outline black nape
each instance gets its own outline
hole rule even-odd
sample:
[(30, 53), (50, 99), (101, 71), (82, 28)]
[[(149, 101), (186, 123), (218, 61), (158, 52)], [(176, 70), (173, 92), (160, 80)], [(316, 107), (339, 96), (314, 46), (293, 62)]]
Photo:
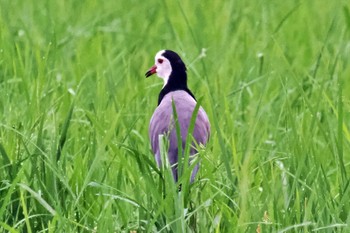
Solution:
[(194, 95), (193, 94), (189, 89), (187, 86), (187, 78), (186, 67), (185, 65), (178, 54), (170, 50), (165, 50), (165, 51), (162, 55), (169, 60), (172, 67), (172, 73), (171, 73), (167, 83), (163, 88), (160, 93), (158, 99), (158, 105), (159, 105), (166, 94), (173, 91), (181, 90), (185, 91), (190, 95), (196, 100)]

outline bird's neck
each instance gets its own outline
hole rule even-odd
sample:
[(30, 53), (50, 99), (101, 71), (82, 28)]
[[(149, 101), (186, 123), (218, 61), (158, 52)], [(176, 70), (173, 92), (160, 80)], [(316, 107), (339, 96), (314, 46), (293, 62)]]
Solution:
[(173, 91), (175, 91), (182, 90), (186, 92), (195, 99), (194, 95), (193, 94), (189, 89), (187, 86), (187, 75), (185, 71), (184, 72), (172, 73), (169, 77), (166, 84), (164, 86), (159, 94), (158, 101), (158, 105), (159, 105), (165, 96), (167, 94)]

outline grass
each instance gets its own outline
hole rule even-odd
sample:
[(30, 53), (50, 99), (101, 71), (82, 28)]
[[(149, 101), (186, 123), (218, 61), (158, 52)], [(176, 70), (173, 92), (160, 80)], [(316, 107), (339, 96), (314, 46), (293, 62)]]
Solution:
[[(350, 63), (350, 4), (346, 1), (215, 1), (143, 1), (15, 1), (0, 0), (0, 232), (154, 232), (350, 232), (350, 120)], [(188, 67), (189, 85), (209, 115), (212, 134), (207, 148), (200, 151), (201, 167), (195, 183), (191, 185), (185, 182), (182, 192), (178, 192), (167, 166), (158, 170), (150, 149), (148, 134), (148, 123), (156, 105), (157, 97), (162, 85), (159, 79), (144, 79), (144, 73), (152, 65), (155, 52), (165, 48), (173, 49), (181, 55)]]

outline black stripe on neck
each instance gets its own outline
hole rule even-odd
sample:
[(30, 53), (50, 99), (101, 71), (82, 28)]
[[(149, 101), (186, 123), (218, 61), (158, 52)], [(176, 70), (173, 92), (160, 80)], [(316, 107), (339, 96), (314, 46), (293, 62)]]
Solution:
[(186, 92), (191, 96), (192, 96), (194, 100), (196, 100), (195, 96), (193, 94), (189, 89), (187, 86), (187, 78), (186, 71), (182, 71), (184, 72), (173, 72), (170, 76), (168, 80), (168, 82), (163, 88), (159, 94), (158, 101), (158, 105), (159, 105), (165, 96), (167, 94), (173, 91), (182, 90)]

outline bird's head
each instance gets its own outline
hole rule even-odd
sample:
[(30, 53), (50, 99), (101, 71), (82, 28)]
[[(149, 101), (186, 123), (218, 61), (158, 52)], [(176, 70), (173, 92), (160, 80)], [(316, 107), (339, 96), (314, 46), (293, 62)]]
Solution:
[(162, 78), (164, 82), (164, 87), (168, 82), (170, 78), (171, 77), (177, 77), (179, 82), (182, 78), (186, 83), (186, 67), (185, 65), (178, 54), (173, 51), (169, 50), (161, 50), (156, 54), (155, 59), (155, 63), (145, 74), (146, 78), (156, 73), (158, 77)]

